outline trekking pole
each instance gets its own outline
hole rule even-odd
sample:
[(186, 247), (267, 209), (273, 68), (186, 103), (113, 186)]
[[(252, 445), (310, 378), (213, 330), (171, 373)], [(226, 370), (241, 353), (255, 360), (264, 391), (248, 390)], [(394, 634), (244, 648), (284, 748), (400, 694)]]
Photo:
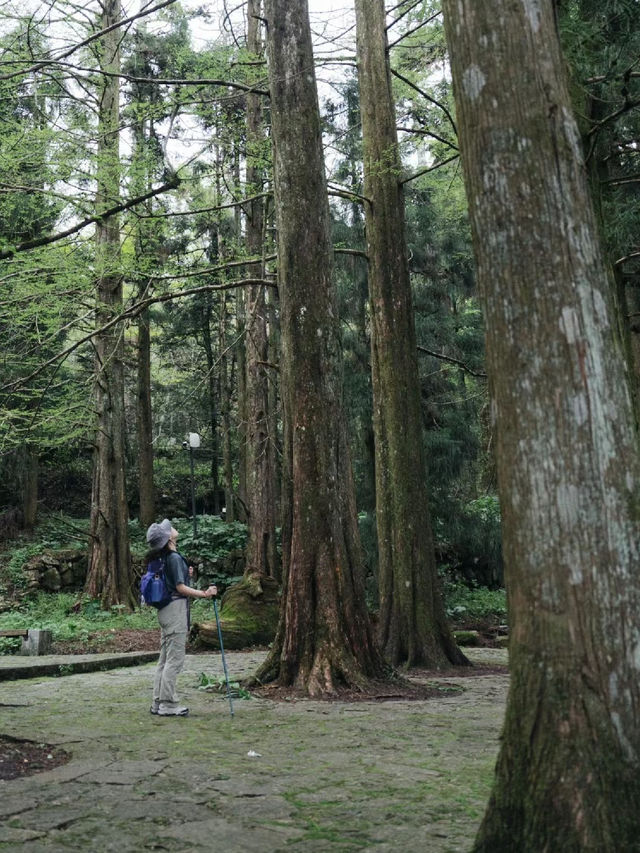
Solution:
[(232, 698), (224, 651), (222, 635), (217, 605), (215, 595), (213, 599), (214, 610), (216, 619), (220, 648), (223, 666), (226, 682), (227, 695), (230, 708), (230, 715), (232, 719), (234, 715)]

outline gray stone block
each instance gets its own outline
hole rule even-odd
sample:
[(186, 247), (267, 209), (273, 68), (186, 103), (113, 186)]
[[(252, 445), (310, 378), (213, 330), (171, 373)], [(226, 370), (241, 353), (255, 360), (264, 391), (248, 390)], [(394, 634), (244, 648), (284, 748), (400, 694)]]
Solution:
[(52, 642), (52, 634), (51, 630), (45, 629), (29, 629), (27, 637), (22, 640), (22, 645), (20, 653), (23, 655), (45, 655), (50, 653)]

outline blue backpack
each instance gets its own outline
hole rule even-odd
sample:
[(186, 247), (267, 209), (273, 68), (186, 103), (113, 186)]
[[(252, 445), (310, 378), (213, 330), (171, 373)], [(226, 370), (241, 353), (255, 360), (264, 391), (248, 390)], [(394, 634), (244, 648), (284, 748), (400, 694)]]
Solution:
[(140, 588), (141, 590), (141, 598), (144, 603), (159, 609), (163, 608), (171, 602), (172, 598), (167, 587), (165, 577), (165, 557), (158, 557), (149, 562), (146, 573), (142, 576)]

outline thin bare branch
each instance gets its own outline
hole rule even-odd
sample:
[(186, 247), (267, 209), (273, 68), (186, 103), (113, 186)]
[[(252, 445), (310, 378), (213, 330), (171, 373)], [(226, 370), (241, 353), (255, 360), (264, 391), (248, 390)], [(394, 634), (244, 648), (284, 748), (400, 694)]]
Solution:
[(107, 218), (177, 187), (180, 179), (176, 175), (167, 183), (156, 189), (117, 205), (91, 217), (86, 218), (75, 225), (61, 232), (27, 241), (11, 248), (0, 251), (0, 260), (4, 260), (22, 252), (57, 242), (83, 229), (89, 225), (102, 221)]
[(450, 112), (446, 106), (435, 99), (399, 72), (396, 70), (392, 69), (392, 73), (396, 78), (400, 80), (420, 94), (420, 95), (443, 111), (450, 123), (457, 137), (457, 130), (456, 125)]
[(614, 266), (620, 266), (633, 259), (640, 258), (640, 250), (634, 251), (623, 257), (614, 262)]
[(54, 356), (50, 358), (26, 376), (0, 387), (0, 391), (4, 392), (13, 391), (27, 384), (49, 367), (63, 362), (75, 351), (82, 346), (120, 323), (134, 318), (151, 305), (211, 291), (220, 291), (233, 289), (240, 287), (259, 285), (274, 287), (274, 283), (268, 280), (252, 278), (225, 283), (208, 285), (170, 293), (166, 293), (140, 300), (99, 328), (93, 330)]
[(399, 183), (403, 185), (416, 179), (423, 175), (436, 170), (458, 159), (459, 155), (457, 154), (447, 159), (429, 167), (424, 168), (402, 180)]
[(166, 0), (155, 6), (141, 10), (140, 12), (128, 18), (123, 19), (112, 25), (94, 33), (86, 39), (73, 45), (64, 51), (57, 57), (40, 61), (28, 68), (0, 76), (0, 81), (11, 79), (20, 76), (25, 76), (34, 73), (47, 66), (58, 63), (74, 53), (81, 48), (86, 46), (99, 39), (113, 30), (127, 25), (136, 20), (160, 10), (176, 2), (176, 0)]
[(439, 353), (430, 350), (422, 346), (418, 345), (417, 347), (418, 351), (459, 367), (471, 375), (478, 378), (485, 378), (487, 377), (486, 373), (475, 371), (468, 367), (465, 363), (458, 359)]

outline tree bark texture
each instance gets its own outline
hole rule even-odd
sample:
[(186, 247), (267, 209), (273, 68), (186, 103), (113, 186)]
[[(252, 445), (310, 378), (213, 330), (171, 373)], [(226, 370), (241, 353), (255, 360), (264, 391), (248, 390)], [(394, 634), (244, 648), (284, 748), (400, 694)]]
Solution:
[[(216, 516), (220, 510), (219, 498), (220, 488), (219, 457), (219, 428), (218, 397), (220, 397), (220, 416), (223, 420), (228, 409), (228, 402), (223, 399), (227, 393), (226, 378), (226, 356), (221, 354), (219, 367), (214, 348), (214, 338), (211, 331), (215, 318), (212, 293), (205, 293), (204, 298), (204, 309), (202, 317), (202, 324), (203, 346), (206, 354), (209, 419), (211, 438), (211, 477), (213, 497), (213, 512)], [(218, 327), (216, 337), (219, 344), (221, 353), (225, 351), (224, 342), (226, 334), (224, 298), (223, 298), (218, 319)], [(212, 231), (211, 236), (212, 242), (217, 240), (217, 233)]]
[(38, 514), (39, 456), (37, 446), (27, 441), (24, 445), (22, 480), (22, 500), (24, 527), (27, 531), (32, 531), (35, 526)]
[(246, 522), (246, 502), (247, 496), (246, 481), (246, 351), (244, 330), (246, 325), (246, 297), (244, 289), (238, 289), (235, 296), (236, 340), (234, 351), (236, 368), (235, 372), (237, 401), (237, 431), (238, 441), (237, 474), (238, 480), (237, 497), (232, 493), (227, 498), (227, 509), (226, 518), (230, 521), (236, 520)]
[(225, 501), (225, 521), (230, 522), (235, 520), (234, 476), (233, 471), (233, 465), (231, 415), (231, 389), (233, 366), (229, 364), (227, 338), (227, 295), (224, 291), (221, 295), (219, 330), (220, 368), (219, 366), (220, 412), (222, 435), (222, 461)]
[(145, 529), (155, 520), (155, 502), (153, 465), (154, 461), (151, 389), (151, 343), (149, 310), (143, 310), (138, 318), (137, 377), (137, 422), (138, 444), (139, 502), (139, 516), (141, 527)]
[[(106, 332), (99, 333), (94, 340), (95, 350), (95, 379), (94, 402), (97, 423), (96, 427), (90, 527), (89, 563), (85, 591), (93, 597), (100, 598), (104, 608), (115, 604), (134, 605), (128, 530), (128, 511), (125, 487), (125, 414), (124, 403), (123, 326), (117, 325)], [(100, 42), (100, 67), (114, 76), (103, 77), (99, 111), (98, 133), (96, 210), (100, 210), (117, 202), (119, 195), (119, 84), (117, 76), (120, 68), (119, 46), (121, 35), (116, 28), (105, 35)], [(101, 327), (122, 311), (122, 278), (120, 268), (120, 238), (118, 216), (111, 216), (96, 223), (96, 264), (97, 274), (96, 297), (96, 324)], [(105, 29), (120, 20), (120, 0), (106, 0), (100, 25)]]
[(379, 641), (391, 663), (437, 667), (468, 663), (456, 645), (448, 626), (439, 588), (427, 493), (416, 339), (404, 222), (405, 218), (395, 112), (389, 70), (384, 0), (356, 0), (357, 54), (363, 141), (365, 212), (370, 294), (372, 373), (375, 450), (376, 516), (379, 556)]
[[(153, 420), (151, 392), (151, 323), (149, 309), (144, 309), (137, 317), (136, 378), (136, 416), (139, 519), (142, 529), (146, 529), (155, 519)], [(134, 247), (136, 262), (134, 266), (138, 273), (137, 291), (139, 301), (148, 296), (154, 284), (141, 272), (151, 266), (160, 266), (158, 226), (152, 220), (138, 219), (135, 226), (135, 238)], [(133, 124), (134, 151), (131, 173), (132, 195), (141, 196), (152, 190), (152, 175), (153, 149), (149, 143), (154, 131), (152, 121), (141, 118)], [(136, 34), (136, 61), (145, 62), (139, 30)], [(150, 95), (141, 88), (135, 88), (135, 97), (142, 100)], [(153, 214), (153, 200), (149, 200), (145, 206), (147, 213)]]
[[(279, 574), (276, 534), (275, 465), (275, 436), (269, 432), (272, 421), (270, 417), (269, 332), (267, 299), (265, 285), (248, 288), (245, 332), (246, 340), (246, 478), (248, 521), (248, 537), (245, 574), (267, 575), (276, 578)], [(246, 174), (248, 195), (262, 193), (263, 177), (260, 161), (264, 138), (261, 95), (247, 94), (247, 161)], [(261, 254), (263, 245), (263, 199), (256, 199), (248, 204), (246, 223), (246, 250), (249, 257)], [(247, 48), (251, 56), (257, 58), (263, 54), (260, 33), (261, 0), (249, 0), (247, 8)], [(248, 274), (264, 279), (264, 264), (259, 263), (248, 268)]]
[(494, 788), (474, 850), (495, 853), (518, 850), (522, 853), (637, 850), (640, 780), (640, 474), (632, 406), (608, 279), (598, 240), (578, 131), (571, 112), (551, 0), (484, 4), (468, 0), (444, 0), (466, 186), (487, 329), (487, 355), (497, 439), (498, 481), (502, 508), (504, 561), (509, 603), (511, 684)]
[(342, 357), (335, 291), (332, 280), (332, 251), (320, 121), (306, 0), (270, 0), (266, 3), (267, 43), (275, 164), (276, 222), (278, 233), (278, 274), (282, 330), (281, 378), (283, 399), (286, 471), (283, 551), (284, 591), (280, 625), (272, 652), (257, 677), (278, 678), (281, 684), (293, 685), (313, 695), (332, 694), (340, 684), (359, 685), (383, 673), (383, 665), (373, 635), (365, 605), (363, 567), (357, 524), (354, 490), (342, 402)]

